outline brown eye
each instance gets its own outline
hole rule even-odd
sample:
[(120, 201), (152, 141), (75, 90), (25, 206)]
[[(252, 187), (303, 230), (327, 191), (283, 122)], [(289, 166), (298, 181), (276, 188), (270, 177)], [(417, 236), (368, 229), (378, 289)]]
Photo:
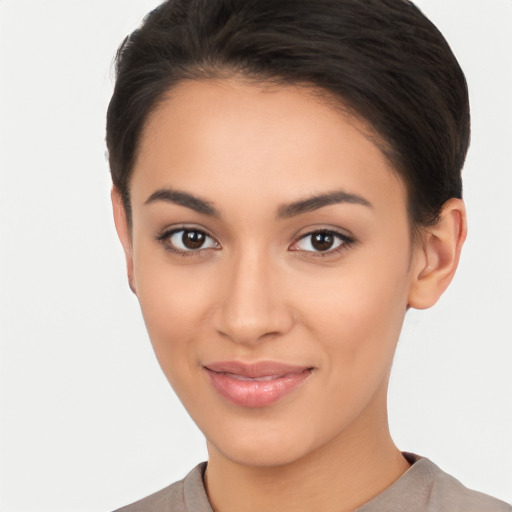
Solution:
[(184, 230), (182, 237), (182, 242), (185, 248), (193, 250), (201, 248), (205, 241), (206, 237), (204, 233), (197, 231), (190, 231)]
[(311, 243), (312, 247), (318, 251), (326, 251), (332, 248), (335, 242), (335, 238), (332, 233), (325, 232), (315, 233), (315, 234), (311, 235)]
[(334, 252), (339, 248), (350, 245), (354, 240), (345, 235), (332, 231), (326, 230), (322, 230), (309, 233), (301, 237), (297, 242), (292, 245), (291, 250), (315, 253), (327, 253)]
[(204, 249), (219, 249), (220, 245), (210, 236), (201, 230), (195, 229), (180, 229), (165, 233), (158, 238), (164, 244), (165, 248), (173, 252), (181, 253), (192, 252), (197, 252)]

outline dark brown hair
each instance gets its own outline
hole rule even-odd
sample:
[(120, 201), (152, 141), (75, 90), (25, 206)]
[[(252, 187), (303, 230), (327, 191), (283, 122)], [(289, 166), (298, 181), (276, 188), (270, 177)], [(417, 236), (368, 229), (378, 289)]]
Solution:
[(168, 0), (146, 16), (141, 26), (125, 39), (118, 51), (116, 61), (117, 80), (107, 115), (107, 145), (113, 182), (121, 194), (129, 219), (131, 214), (129, 188), (130, 178), (142, 132), (148, 116), (170, 89), (183, 80), (213, 78), (236, 74), (255, 81), (312, 86), (339, 100), (341, 106), (365, 120), (377, 135), (381, 148), (391, 161), (408, 188), (410, 218), (413, 224), (426, 225), (436, 222), (445, 200), (462, 195), (461, 171), (469, 144), (469, 107), (466, 81), (458, 63), (444, 37), (412, 2), (404, 0)]

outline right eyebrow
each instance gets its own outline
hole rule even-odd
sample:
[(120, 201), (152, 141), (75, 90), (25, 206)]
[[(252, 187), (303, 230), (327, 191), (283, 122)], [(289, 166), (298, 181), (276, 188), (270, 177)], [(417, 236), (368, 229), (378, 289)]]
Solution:
[(193, 210), (201, 214), (216, 217), (220, 217), (220, 214), (211, 202), (200, 198), (186, 192), (177, 190), (170, 188), (163, 188), (157, 190), (151, 194), (145, 202), (145, 205), (160, 201), (173, 203)]

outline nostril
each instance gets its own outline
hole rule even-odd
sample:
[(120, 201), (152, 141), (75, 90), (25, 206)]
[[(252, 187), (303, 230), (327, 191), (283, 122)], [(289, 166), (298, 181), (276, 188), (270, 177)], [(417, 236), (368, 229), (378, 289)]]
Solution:
[(244, 315), (234, 315), (228, 310), (220, 310), (216, 316), (214, 321), (216, 330), (222, 335), (237, 343), (248, 344), (252, 344), (272, 340), (288, 332), (293, 324), (293, 316), (283, 308), (275, 307), (263, 310), (248, 312)]

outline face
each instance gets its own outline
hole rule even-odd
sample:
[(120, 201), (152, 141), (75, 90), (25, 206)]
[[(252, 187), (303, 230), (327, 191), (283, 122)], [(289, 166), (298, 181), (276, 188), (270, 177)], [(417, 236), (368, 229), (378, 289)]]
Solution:
[(393, 355), (407, 306), (414, 276), (416, 248), (411, 242), (405, 187), (382, 153), (370, 140), (368, 130), (361, 122), (340, 113), (303, 88), (253, 85), (233, 80), (182, 83), (150, 118), (144, 132), (131, 183), (133, 222), (128, 252), (131, 283), (138, 298), (156, 355), (168, 380), (209, 442), (209, 449), (239, 463), (259, 466), (285, 464), (337, 443), (366, 442), (386, 420), (386, 388)]

